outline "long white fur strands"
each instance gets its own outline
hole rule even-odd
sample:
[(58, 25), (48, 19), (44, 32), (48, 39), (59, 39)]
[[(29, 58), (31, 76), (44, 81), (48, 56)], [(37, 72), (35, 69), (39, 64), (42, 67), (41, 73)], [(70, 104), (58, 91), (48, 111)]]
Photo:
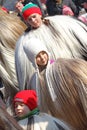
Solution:
[(1, 62), (0, 60), (0, 76), (2, 79), (3, 84), (4, 88), (4, 101), (5, 99), (7, 109), (9, 109), (8, 113), (9, 112), (11, 115), (12, 113), (10, 110), (12, 110), (8, 107), (11, 105), (13, 97), (18, 90), (19, 90), (18, 85), (16, 73), (15, 69), (15, 65), (14, 60), (15, 62), (14, 57), (14, 51), (11, 49), (6, 48), (0, 44), (0, 54), (1, 52), (0, 58)]
[(32, 65), (30, 61), (28, 59), (23, 49), (23, 42), (24, 38), (23, 40), (24, 36), (23, 35), (16, 45), (15, 56), (15, 62), (17, 75), (19, 83), (19, 87), (22, 91), (23, 88), (24, 90), (26, 85), (26, 89), (28, 85), (30, 80), (31, 76), (35, 70)]
[(13, 79), (14, 85), (18, 86), (17, 83), (17, 79), (16, 79), (17, 77), (15, 71), (15, 64), (14, 55), (16, 42), (19, 37), (23, 32), (25, 30), (26, 26), (17, 16), (13, 14), (11, 15), (7, 13), (3, 12), (5, 11), (0, 10), (0, 55), (1, 55), (0, 57), (1, 65), (2, 63), (4, 68), (2, 69), (6, 69), (7, 72), (10, 77), (12, 83), (12, 79)]
[[(15, 67), (15, 58), (14, 60), (15, 56), (14, 55), (16, 43), (18, 39), (23, 32), (26, 28), (26, 25), (19, 19), (20, 18), (13, 14), (10, 14), (4, 12), (4, 11), (0, 10), (0, 76), (2, 80), (3, 85), (5, 89), (5, 93), (6, 92), (4, 96), (5, 97), (6, 105), (8, 101), (9, 106), (11, 103), (12, 98), (14, 95), (19, 89), (18, 81), (17, 79)], [(8, 98), (10, 98), (9, 102), (8, 99)]]
[[(51, 52), (51, 56), (53, 59), (57, 59), (58, 57), (63, 58), (76, 58), (77, 62), (79, 58), (86, 60), (87, 60), (87, 26), (81, 22), (77, 20), (67, 16), (61, 16), (47, 17), (46, 19), (50, 20), (48, 26), (43, 23), (41, 27), (39, 28), (23, 34), (19, 39), (20, 34), (21, 35), (25, 28), (25, 26), (21, 25), (21, 22), (15, 18), (7, 18), (11, 16), (7, 15), (4, 15), (0, 13), (0, 24), (2, 29), (0, 29), (0, 62), (1, 60), (0, 69), (0, 75), (4, 82), (5, 83), (7, 84), (11, 86), (8, 90), (10, 93), (13, 92), (13, 87), (15, 90), (15, 84), (17, 84), (16, 79), (14, 59), (14, 46), (17, 40), (15, 55), (16, 70), (20, 89), (25, 89), (25, 88), (29, 89), (29, 85), (30, 79), (32, 75), (35, 70), (27, 57), (26, 53), (24, 51), (23, 46), (30, 37), (36, 37), (40, 39), (46, 46), (49, 52)], [(41, 92), (40, 95), (43, 101), (48, 101), (48, 105), (49, 106), (45, 106), (46, 102), (45, 103), (43, 102), (42, 108), (43, 106), (48, 107), (50, 108), (49, 112), (52, 111), (52, 113), (56, 116), (60, 117), (66, 120), (72, 124), (71, 122), (74, 121), (73, 124), (75, 123), (78, 129), (75, 130), (81, 130), (79, 129), (85, 130), (86, 127), (87, 129), (87, 118), (85, 114), (84, 109), (86, 112), (86, 106), (81, 103), (80, 98), (84, 99), (84, 98), (87, 99), (83, 96), (79, 97), (78, 93), (77, 86), (78, 86), (82, 85), (80, 81), (75, 81), (75, 77), (74, 80), (74, 84), (71, 84), (73, 79), (71, 79), (75, 76), (71, 74), (71, 77), (68, 81), (68, 77), (63, 75), (64, 73), (67, 74), (67, 70), (61, 67), (56, 65), (57, 70), (56, 68), (52, 66), (53, 68), (49, 70), (48, 71), (50, 75), (49, 77), (51, 80), (49, 81), (53, 81), (52, 83), (55, 87), (54, 86), (54, 91), (58, 99), (59, 103), (60, 104), (53, 104), (50, 97), (49, 91), (46, 91), (43, 86), (42, 90), (39, 88)], [(83, 88), (87, 83), (87, 78), (84, 78), (83, 74), (82, 72), (80, 76), (81, 82), (84, 79)], [(55, 107), (60, 108), (56, 111), (54, 111), (54, 107)], [(76, 101), (74, 99), (75, 96), (72, 95), (76, 94), (76, 97), (78, 97)], [(74, 112), (73, 105), (77, 105), (75, 110)], [(9, 35), (10, 41), (7, 36), (7, 35), (9, 31), (10, 31)], [(73, 87), (72, 89), (67, 87), (75, 86), (76, 84), (76, 88)], [(80, 109), (78, 109), (80, 104), (81, 112), (81, 114), (79, 114)], [(6, 32), (6, 29), (5, 25), (7, 25), (7, 30), (10, 30)], [(67, 104), (72, 106), (67, 108)], [(58, 82), (57, 78), (60, 78), (59, 82)], [(84, 75), (85, 75), (87, 69), (86, 68)], [(79, 93), (83, 90), (79, 88), (80, 92)], [(68, 108), (72, 108), (72, 112), (71, 114), (71, 109)], [(85, 65), (84, 69), (85, 69), (87, 65)], [(57, 114), (59, 110), (59, 112), (61, 114)], [(5, 24), (5, 20), (7, 24)], [(11, 36), (10, 34), (11, 32), (12, 34)], [(84, 90), (84, 94), (86, 94)], [(64, 98), (64, 94), (66, 95)], [(47, 95), (49, 98), (47, 99)], [(61, 107), (64, 106), (65, 104), (65, 107)], [(45, 100), (43, 98), (44, 96)], [(68, 112), (65, 111), (67, 110)]]
[[(30, 66), (32, 72), (32, 65), (30, 65), (26, 55), (24, 51), (22, 46), (27, 42), (30, 37), (35, 37), (40, 39), (46, 46), (49, 52), (51, 52), (51, 56), (53, 59), (57, 59), (58, 57), (65, 58), (78, 58), (87, 59), (87, 26), (81, 22), (73, 18), (65, 16), (52, 16), (54, 17), (50, 17), (44, 18), (49, 20), (49, 24), (47, 25), (46, 25), (43, 23), (40, 28), (36, 29), (34, 29), (28, 32), (29, 33), (24, 33), (20, 38), (17, 43), (16, 48), (15, 57), (16, 63), (16, 67), (18, 78), (19, 84), (21, 88), (21, 89), (25, 89), (25, 85), (27, 81), (25, 80), (29, 79), (29, 78), (31, 74), (30, 70), (28, 66)], [(25, 66), (25, 67), (23, 66), (24, 64)], [(39, 43), (34, 43), (37, 44)], [(27, 87), (28, 89), (28, 86)]]
[[(48, 67), (48, 71), (45, 72), (47, 73), (44, 81), (45, 82), (45, 86), (42, 86), (46, 90), (45, 95), (47, 99), (47, 97), (49, 98), (47, 102), (48, 105), (51, 106), (51, 102), (54, 104), (54, 110), (53, 112), (49, 106), (49, 108), (54, 116), (60, 117), (61, 119), (65, 120), (73, 126), (76, 130), (83, 129), (85, 130), (87, 127), (87, 123), (86, 125), (87, 119), (87, 83), (87, 72), (86, 70), (87, 62), (80, 59), (59, 59), (58, 57), (58, 59), (55, 63), (50, 66), (50, 70)], [(57, 97), (55, 101), (53, 103), (51, 98), (51, 101), (50, 103), (49, 101), (50, 100), (49, 93), (50, 93), (48, 87), (46, 87), (50, 84), (47, 82), (50, 82), (51, 86), (53, 86), (54, 91)], [(46, 82), (47, 78), (49, 78), (49, 81)], [(44, 85), (43, 82), (41, 83)]]
[[(4, 77), (5, 75), (5, 79), (6, 77), (8, 82), (10, 79), (10, 82), (12, 82), (14, 87), (17, 87), (18, 85), (16, 73), (15, 68), (14, 64), (15, 66), (14, 60), (15, 62), (14, 57), (14, 51), (10, 49), (7, 49), (0, 44), (1, 57), (3, 57), (3, 61), (1, 65), (0, 63), (0, 66), (3, 66), (3, 69), (0, 69), (0, 72), (2, 71), (3, 75)], [(3, 71), (2, 70), (4, 69), (5, 67), (5, 71)], [(9, 76), (6, 76), (7, 75)]]

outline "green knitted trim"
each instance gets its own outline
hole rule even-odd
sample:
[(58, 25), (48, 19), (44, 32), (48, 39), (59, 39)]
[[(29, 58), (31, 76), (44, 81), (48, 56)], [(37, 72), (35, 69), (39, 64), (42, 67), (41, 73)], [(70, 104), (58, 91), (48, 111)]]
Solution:
[(28, 9), (34, 7), (38, 7), (36, 4), (30, 3), (28, 4), (27, 4), (23, 7), (22, 12), (23, 12)]
[(28, 114), (22, 117), (19, 117), (18, 120), (20, 120), (24, 119), (28, 117), (29, 118), (34, 115), (37, 114), (38, 116), (39, 112), (39, 110), (40, 109), (36, 108), (33, 110)]

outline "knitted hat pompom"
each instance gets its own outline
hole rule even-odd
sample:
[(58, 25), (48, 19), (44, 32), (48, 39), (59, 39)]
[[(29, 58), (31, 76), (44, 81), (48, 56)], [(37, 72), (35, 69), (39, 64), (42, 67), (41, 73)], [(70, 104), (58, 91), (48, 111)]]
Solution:
[(28, 17), (32, 14), (36, 13), (42, 15), (42, 13), (40, 9), (37, 5), (30, 2), (31, 3), (26, 4), (23, 8), (22, 11), (22, 15), (25, 20), (27, 20)]
[(37, 98), (36, 91), (34, 90), (21, 90), (23, 91), (19, 91), (14, 97), (13, 102), (15, 106), (16, 101), (17, 102), (21, 102), (28, 106), (30, 110), (32, 110), (36, 108), (37, 108)]

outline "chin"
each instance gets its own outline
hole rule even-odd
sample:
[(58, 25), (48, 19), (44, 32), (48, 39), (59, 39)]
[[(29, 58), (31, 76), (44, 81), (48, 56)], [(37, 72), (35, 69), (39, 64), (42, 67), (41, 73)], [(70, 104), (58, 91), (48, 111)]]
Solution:
[(23, 117), (25, 115), (21, 114), (17, 114), (18, 117)]
[(35, 28), (39, 28), (40, 26), (40, 24), (38, 24), (33, 27)]

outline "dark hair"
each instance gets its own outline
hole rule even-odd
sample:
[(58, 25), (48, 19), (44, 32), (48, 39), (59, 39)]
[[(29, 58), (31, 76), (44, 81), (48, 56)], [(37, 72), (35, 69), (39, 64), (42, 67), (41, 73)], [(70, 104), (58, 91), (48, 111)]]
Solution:
[(0, 96), (3, 100), (3, 94), (0, 89)]

